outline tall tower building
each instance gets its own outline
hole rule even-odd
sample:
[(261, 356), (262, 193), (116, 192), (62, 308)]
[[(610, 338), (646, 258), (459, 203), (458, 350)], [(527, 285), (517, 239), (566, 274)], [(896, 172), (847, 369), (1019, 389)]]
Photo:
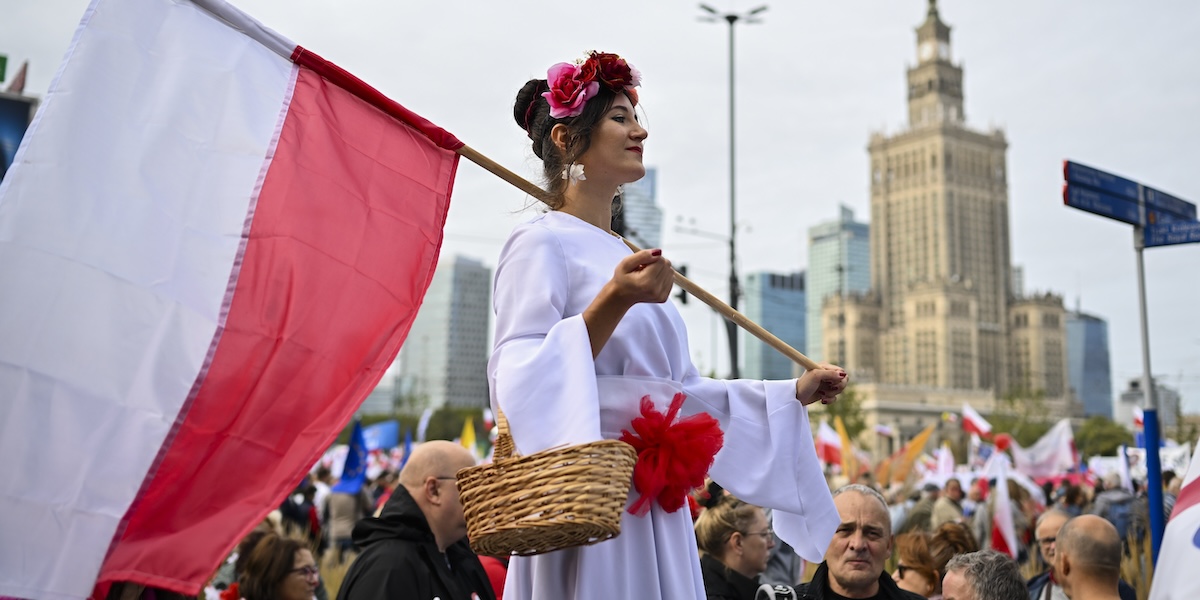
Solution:
[(446, 406), (457, 408), (486, 407), (489, 401), (486, 367), (489, 353), (488, 338), (490, 307), (491, 271), (479, 261), (460, 256), (439, 264), (424, 300), (398, 357), (397, 387), (424, 399), (424, 405), (436, 409)]
[(662, 224), (662, 209), (656, 204), (657, 172), (655, 167), (646, 168), (646, 174), (641, 180), (623, 185), (622, 208), (614, 214), (614, 231), (625, 237), (643, 249), (657, 248), (661, 247)]
[[(766, 272), (757, 272), (749, 275), (744, 282), (745, 313), (748, 318), (757, 323), (794, 348), (801, 349), (806, 346), (805, 315), (806, 297), (804, 272), (781, 274)], [(788, 379), (794, 377), (794, 362), (753, 336), (742, 330), (743, 361), (741, 376), (750, 379)]]
[[(867, 292), (871, 285), (870, 262), (870, 229), (868, 224), (854, 221), (853, 210), (841, 205), (838, 219), (816, 225), (809, 229), (809, 265), (807, 281), (806, 337), (807, 343), (806, 355), (815, 360), (836, 362), (838, 358), (825, 352), (824, 343), (822, 309), (827, 300), (831, 297)], [(836, 363), (851, 369), (855, 367), (843, 361)]]
[(930, 0), (926, 20), (916, 29), (918, 63), (907, 71), (909, 127), (894, 135), (872, 134), (869, 145), (871, 187), (871, 279), (880, 307), (881, 371), (878, 378), (882, 383), (1002, 392), (1006, 384), (1007, 326), (1011, 268), (1006, 173), (1006, 138), (1001, 130), (982, 132), (969, 128), (965, 122), (962, 67), (952, 61), (949, 27), (940, 20), (935, 0)]
[(1098, 317), (1073, 310), (1066, 315), (1067, 356), (1070, 385), (1082, 403), (1085, 415), (1089, 417), (1098, 415), (1113, 418), (1114, 399), (1111, 378), (1111, 366), (1106, 321)]
[(1064, 415), (1075, 412), (1067, 401), (1069, 381), (1067, 361), (1067, 349), (1066, 316), (1061, 297), (1049, 293), (1033, 294), (1021, 299), (1013, 300), (1010, 306), (1009, 380), (1007, 390), (1025, 397), (1043, 396), (1047, 409), (1056, 414)]

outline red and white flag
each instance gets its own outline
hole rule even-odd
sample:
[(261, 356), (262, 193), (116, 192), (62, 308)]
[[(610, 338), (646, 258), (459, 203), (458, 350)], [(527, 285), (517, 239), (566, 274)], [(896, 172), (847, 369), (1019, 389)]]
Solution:
[(1139, 428), (1144, 427), (1144, 412), (1142, 408), (1136, 406), (1132, 408), (1133, 426)]
[(1192, 600), (1200, 597), (1200, 577), (1196, 577), (1196, 566), (1200, 564), (1200, 444), (1198, 444), (1185, 477), (1173, 511), (1169, 518), (1162, 540), (1149, 597), (1150, 600)]
[(840, 435), (824, 420), (819, 424), (816, 440), (816, 452), (818, 457), (823, 463), (841, 465), (842, 461), (841, 455), (842, 449)]
[(1007, 554), (1015, 560), (1018, 555), (1017, 539), (1013, 517), (1013, 506), (1010, 498), (1008, 486), (1008, 460), (1002, 455), (997, 455), (997, 464), (996, 481), (992, 511), (991, 548), (999, 552)]
[(405, 338), (435, 269), (461, 142), (356, 79), (219, 0), (94, 0), (0, 190), (0, 453), (8, 464), (0, 481), (0, 596), (55, 599), (87, 597), (98, 583), (129, 580), (194, 596), (232, 546), (283, 499), (321, 455), (384, 373)]
[(968, 404), (964, 402), (963, 407), (963, 418), (962, 423), (963, 429), (969, 433), (974, 433), (985, 438), (991, 434), (992, 426), (976, 411)]

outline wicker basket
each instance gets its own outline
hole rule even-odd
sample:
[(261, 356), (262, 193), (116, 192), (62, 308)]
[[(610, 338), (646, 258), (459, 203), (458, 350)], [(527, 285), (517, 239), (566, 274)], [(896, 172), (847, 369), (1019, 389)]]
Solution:
[(472, 548), (477, 554), (497, 556), (515, 555), (530, 556), (570, 547), (593, 544), (619, 535), (621, 519), (629, 491), (636, 454), (630, 445), (614, 439), (552, 449), (525, 456), (517, 456), (504, 413), (498, 412), (499, 434), (492, 463), (459, 470), (457, 480), (468, 528), (468, 537)]

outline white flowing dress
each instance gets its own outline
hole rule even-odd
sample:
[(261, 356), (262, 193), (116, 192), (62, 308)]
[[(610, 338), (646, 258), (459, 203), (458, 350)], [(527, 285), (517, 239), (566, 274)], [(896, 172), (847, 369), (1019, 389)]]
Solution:
[[(690, 359), (685, 327), (673, 303), (638, 303), (627, 313), (595, 360), (582, 314), (630, 251), (619, 239), (567, 213), (548, 212), (516, 228), (503, 249), (496, 272), (494, 302), (497, 318), (494, 350), (488, 367), (492, 407), (505, 412), (517, 450), (526, 455), (557, 446), (618, 438), (640, 413), (639, 400), (647, 394), (664, 414), (675, 392), (687, 394), (681, 417), (706, 412), (717, 419), (724, 433), (724, 446), (715, 459), (709, 476), (743, 501), (774, 509), (774, 531), (808, 561), (820, 561), (840, 521), (816, 456), (805, 409), (795, 398), (795, 381), (716, 380), (700, 376)], [(504, 596), (516, 600), (671, 598), (703, 600), (705, 596), (692, 521), (687, 507), (669, 514), (655, 502), (644, 517), (624, 512), (619, 537), (598, 544), (511, 560)], [(639, 496), (630, 489), (630, 504)]]

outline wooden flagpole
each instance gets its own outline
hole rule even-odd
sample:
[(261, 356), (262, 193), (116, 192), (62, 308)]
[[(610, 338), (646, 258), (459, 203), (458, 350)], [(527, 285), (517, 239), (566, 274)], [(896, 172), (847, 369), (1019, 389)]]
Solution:
[[(725, 318), (750, 333), (807, 370), (813, 370), (819, 368), (815, 362), (736, 310), (676, 271), (673, 279), (678, 286), (715, 310)], [(464, 157), (532, 196), (540, 200), (545, 198), (545, 191), (539, 187), (468, 146), (464, 145), (456, 152)], [(624, 243), (636, 252), (641, 249), (627, 240), (623, 239)]]

